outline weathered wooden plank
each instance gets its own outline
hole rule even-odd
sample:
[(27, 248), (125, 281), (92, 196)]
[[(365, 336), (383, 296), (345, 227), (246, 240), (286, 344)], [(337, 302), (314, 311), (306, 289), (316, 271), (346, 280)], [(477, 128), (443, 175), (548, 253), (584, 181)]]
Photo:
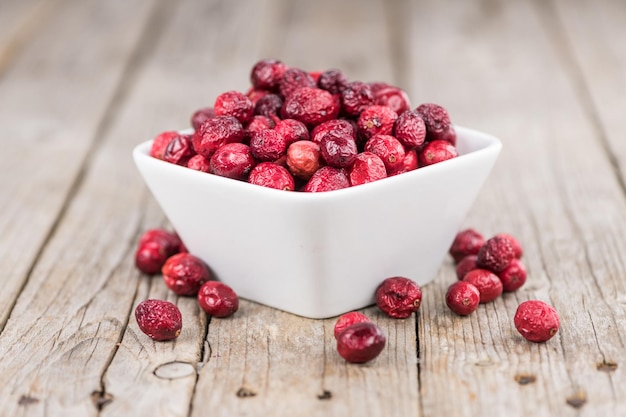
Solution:
[(7, 65), (9, 65), (13, 58), (25, 45), (32, 36), (39, 30), (44, 18), (50, 10), (50, 7), (56, 2), (52, 1), (47, 2), (40, 0), (5, 0), (0, 3), (0, 74)]
[[(624, 410), (624, 379), (620, 362), (614, 371), (602, 363), (618, 363), (625, 353), (623, 337), (616, 330), (624, 327), (623, 283), (624, 223), (625, 198), (591, 121), (587, 115), (557, 45), (551, 44), (545, 29), (548, 19), (541, 18), (542, 10), (529, 3), (497, 1), (451, 5), (432, 1), (414, 5), (410, 25), (413, 96), (448, 106), (456, 123), (483, 129), (503, 137), (504, 151), (466, 223), (490, 235), (504, 230), (518, 236), (525, 245), (529, 279), (527, 285), (516, 294), (507, 295), (466, 318), (453, 316), (442, 301), (447, 285), (455, 280), (452, 265), (444, 265), (436, 282), (425, 289), (425, 299), (419, 319), (421, 393), (425, 415), (469, 416), (474, 415), (615, 415)], [(520, 301), (536, 298), (551, 302), (561, 314), (562, 328), (554, 339), (542, 346), (526, 342), (516, 333), (511, 320)]]

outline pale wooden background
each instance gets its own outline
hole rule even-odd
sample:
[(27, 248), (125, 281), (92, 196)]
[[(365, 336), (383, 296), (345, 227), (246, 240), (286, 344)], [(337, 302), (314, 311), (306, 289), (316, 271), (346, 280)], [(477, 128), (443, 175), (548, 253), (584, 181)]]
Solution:
[[(622, 0), (425, 1), (137, 0), (0, 0), (0, 416), (626, 416), (625, 336), (626, 320), (626, 3)], [(466, 222), (488, 235), (505, 230), (521, 238), (530, 279), (523, 289), (482, 307), (469, 318), (454, 317), (443, 304), (444, 290), (455, 279), (452, 264), (446, 261), (434, 283), (424, 288), (425, 300), (418, 316), (400, 321), (386, 319), (373, 308), (366, 309), (388, 336), (388, 346), (377, 360), (365, 366), (348, 365), (336, 355), (332, 331), (334, 320), (307, 320), (246, 301), (233, 319), (208, 322), (193, 300), (171, 296), (160, 280), (139, 275), (133, 265), (134, 246), (141, 231), (167, 223), (129, 158), (133, 146), (163, 130), (186, 127), (192, 110), (211, 103), (217, 93), (230, 89), (246, 90), (250, 66), (261, 57), (276, 57), (311, 70), (340, 67), (353, 79), (391, 81), (407, 89), (415, 104), (432, 100), (448, 107), (455, 123), (484, 130), (503, 138), (503, 153)], [(149, 296), (176, 301), (186, 318), (183, 333), (175, 343), (154, 343), (140, 333), (131, 314), (136, 304)], [(561, 314), (562, 328), (553, 340), (541, 345), (525, 342), (515, 331), (511, 319), (519, 302), (533, 298), (551, 302)]]

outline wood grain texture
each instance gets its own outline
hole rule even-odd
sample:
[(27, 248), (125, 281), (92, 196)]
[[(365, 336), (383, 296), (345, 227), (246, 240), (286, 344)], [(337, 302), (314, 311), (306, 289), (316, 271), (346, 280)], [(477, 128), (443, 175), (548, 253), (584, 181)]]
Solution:
[[(583, 102), (556, 45), (547, 34), (545, 10), (529, 2), (488, 1), (451, 8), (439, 2), (420, 2), (411, 14), (411, 67), (414, 97), (447, 105), (455, 122), (487, 131), (502, 137), (505, 148), (466, 223), (489, 235), (506, 230), (519, 237), (527, 250), (524, 258), (529, 270), (528, 284), (520, 291), (480, 307), (476, 314), (466, 318), (452, 316), (442, 300), (447, 286), (455, 280), (452, 264), (444, 265), (434, 285), (428, 287), (419, 320), (422, 396), (425, 415), (471, 416), (476, 415), (619, 415), (625, 409), (623, 371), (605, 365), (626, 356), (623, 338), (618, 330), (624, 327), (623, 281), (624, 225), (624, 195)], [(519, 337), (511, 322), (518, 304), (526, 299), (541, 299), (554, 305), (562, 317), (562, 327), (556, 337), (546, 344), (531, 344)]]

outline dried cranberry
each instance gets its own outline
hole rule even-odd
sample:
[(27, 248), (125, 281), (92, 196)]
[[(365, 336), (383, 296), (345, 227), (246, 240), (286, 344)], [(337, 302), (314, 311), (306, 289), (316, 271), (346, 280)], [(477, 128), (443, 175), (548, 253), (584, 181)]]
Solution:
[(317, 170), (311, 177), (304, 187), (304, 192), (323, 192), (337, 190), (350, 187), (349, 180), (345, 171), (341, 169), (328, 166), (324, 166)]
[(449, 115), (446, 109), (439, 105), (430, 103), (426, 103), (417, 107), (416, 111), (421, 115), (424, 120), (427, 132), (427, 140), (438, 140), (430, 135), (439, 135), (447, 131), (451, 124)]
[(217, 175), (238, 180), (245, 180), (256, 163), (251, 150), (249, 146), (241, 143), (231, 143), (220, 147), (213, 155), (210, 160), (210, 172)]
[(456, 267), (456, 273), (459, 280), (463, 279), (467, 273), (475, 269), (478, 269), (477, 262), (477, 255), (467, 255), (461, 259), (458, 263)]
[(356, 140), (356, 130), (349, 121), (341, 119), (333, 119), (317, 125), (312, 131), (310, 136), (312, 141), (319, 145), (321, 142), (324, 136), (328, 135), (339, 136), (348, 135)]
[(220, 318), (225, 318), (231, 316), (238, 310), (239, 304), (238, 296), (232, 288), (225, 284), (217, 281), (208, 281), (203, 284), (198, 293), (197, 297), (199, 305), (205, 312), (213, 317)]
[(453, 258), (457, 264), (460, 260), (469, 255), (476, 255), (485, 242), (484, 236), (474, 229), (469, 228), (458, 232), (449, 250), (449, 253)]
[(378, 134), (371, 137), (365, 144), (365, 151), (371, 152), (379, 156), (385, 165), (386, 169), (391, 172), (398, 170), (403, 166), (403, 161), (405, 157), (405, 151), (403, 146), (395, 137), (388, 135), (382, 135)]
[(216, 98), (214, 106), (215, 114), (218, 116), (231, 116), (236, 118), (243, 124), (251, 120), (251, 119), (254, 114), (254, 106), (249, 98), (240, 92), (234, 91), (229, 91), (221, 94)]
[(503, 286), (503, 291), (508, 292), (516, 291), (518, 289), (523, 286), (526, 281), (527, 277), (527, 272), (525, 267), (522, 262), (518, 258), (514, 258), (506, 268), (498, 273), (497, 274), (502, 282)]
[(151, 241), (139, 246), (135, 254), (135, 265), (143, 273), (151, 275), (155, 274), (161, 271), (161, 268), (166, 261), (169, 255), (158, 242)]
[(138, 246), (142, 246), (148, 242), (156, 242), (161, 246), (168, 257), (179, 252), (182, 242), (176, 233), (173, 233), (163, 229), (151, 229), (142, 234), (139, 241)]
[(150, 152), (150, 156), (163, 160), (166, 149), (170, 142), (175, 138), (179, 136), (179, 133), (175, 131), (168, 131), (162, 133), (155, 137), (152, 143)]
[(210, 158), (217, 149), (227, 143), (241, 142), (244, 137), (244, 130), (242, 124), (235, 118), (231, 116), (217, 116), (204, 122), (194, 134), (192, 138), (193, 147), (197, 153)]
[(321, 71), (309, 71), (309, 74), (313, 79), (316, 84), (316, 86), (322, 73)]
[(388, 176), (393, 176), (404, 173), (409, 172), (418, 168), (418, 158), (416, 150), (412, 149), (407, 151), (405, 150), (405, 157), (403, 160), (403, 164), (397, 169), (393, 170), (388, 173)]
[(253, 156), (260, 161), (274, 161), (278, 159), (286, 153), (287, 145), (285, 137), (275, 130), (265, 130), (258, 133), (251, 138), (250, 147)]
[(283, 136), (288, 146), (297, 141), (309, 139), (309, 132), (306, 126), (302, 122), (292, 119), (284, 119), (276, 124), (275, 130)]
[(357, 323), (368, 322), (372, 321), (365, 315), (359, 312), (354, 311), (341, 315), (336, 322), (334, 328), (334, 336), (336, 340), (340, 333), (348, 327)]
[(499, 236), (495, 236), (486, 241), (477, 254), (477, 265), (482, 268), (498, 273), (506, 268), (514, 258), (515, 253), (509, 239)]
[(187, 167), (191, 169), (203, 172), (209, 172), (210, 166), (209, 159), (201, 155), (197, 154), (191, 157), (187, 163)]
[(244, 135), (245, 139), (249, 142), (254, 135), (264, 130), (269, 130), (275, 128), (275, 122), (270, 118), (266, 116), (257, 115), (244, 127)]
[(426, 166), (434, 164), (457, 157), (458, 153), (455, 147), (450, 142), (442, 140), (436, 140), (427, 143), (419, 154), (419, 160), (420, 166)]
[(254, 87), (250, 88), (246, 94), (246, 95), (250, 100), (252, 102), (253, 106), (257, 106), (256, 105), (261, 98), (269, 94), (271, 94), (271, 92), (266, 90), (256, 89)]
[(462, 316), (470, 314), (476, 310), (480, 301), (480, 292), (473, 284), (463, 281), (457, 281), (450, 286), (446, 292), (445, 299), (447, 306), (455, 313)]
[(357, 155), (356, 159), (348, 171), (349, 178), (351, 186), (359, 185), (379, 180), (387, 177), (386, 169), (382, 160), (376, 155), (370, 152), (362, 152)]
[(374, 359), (382, 352), (386, 343), (386, 339), (379, 327), (370, 322), (363, 322), (353, 324), (345, 329), (338, 335), (337, 342), (337, 350), (340, 356), (350, 363), (364, 363)]
[(358, 130), (358, 134), (366, 140), (377, 134), (390, 135), (392, 134), (395, 122), (398, 116), (391, 108), (385, 106), (371, 105), (362, 111), (357, 122)]
[(342, 168), (348, 167), (352, 165), (356, 159), (358, 152), (356, 142), (348, 135), (335, 136), (331, 135), (326, 135), (322, 140), (320, 146), (321, 155), (327, 164), (333, 167)]
[(291, 68), (285, 71), (279, 83), (279, 92), (284, 98), (288, 98), (295, 90), (305, 87), (316, 87), (316, 84), (312, 76), (303, 70), (298, 68)]
[(275, 94), (268, 94), (258, 100), (254, 108), (254, 114), (259, 115), (267, 116), (274, 115), (278, 115), (283, 104), (283, 101), (281, 97)]
[(410, 317), (414, 312), (418, 311), (421, 304), (422, 294), (420, 287), (416, 282), (404, 277), (392, 277), (384, 280), (377, 289), (375, 296), (377, 306), (384, 312), (391, 317), (401, 319)]
[(192, 114), (191, 120), (191, 124), (195, 131), (198, 129), (202, 123), (211, 118), (215, 117), (215, 110), (211, 107), (207, 107), (199, 109)]
[(316, 88), (299, 88), (286, 98), (281, 111), (281, 115), (283, 119), (294, 119), (300, 121), (308, 126), (314, 126), (337, 117), (339, 111), (339, 107), (336, 101), (329, 92)]
[(552, 338), (558, 332), (560, 325), (560, 320), (557, 311), (551, 306), (541, 301), (535, 300), (531, 300), (522, 303), (519, 305), (514, 317), (514, 324), (519, 333), (526, 339), (532, 342), (544, 342)]
[(502, 283), (498, 277), (490, 271), (482, 269), (474, 269), (466, 274), (462, 280), (475, 286), (480, 293), (480, 303), (487, 303), (492, 301), (502, 294), (503, 290), (503, 286)]
[(177, 306), (167, 301), (161, 300), (149, 299), (141, 302), (135, 309), (135, 317), (140, 330), (154, 340), (159, 341), (171, 340), (177, 338), (180, 334), (182, 327), (182, 316)]
[(270, 188), (289, 191), (293, 191), (295, 188), (295, 183), (294, 179), (288, 170), (282, 166), (269, 162), (263, 162), (255, 166), (250, 173), (248, 180), (249, 183), (259, 185)]
[(287, 155), (286, 164), (293, 175), (302, 179), (307, 180), (319, 169), (322, 164), (321, 154), (319, 145), (311, 141), (306, 140), (303, 140), (292, 143), (287, 150)]
[(253, 86), (257, 89), (276, 91), (278, 90), (279, 83), (282, 78), (284, 73), (287, 69), (286, 65), (280, 61), (271, 59), (268, 59), (257, 62), (252, 69), (250, 78)]
[(386, 106), (390, 108), (399, 115), (410, 109), (411, 105), (409, 98), (406, 92), (397, 87), (389, 86), (382, 88), (378, 88), (374, 93), (374, 99), (376, 104)]
[(516, 238), (509, 234), (504, 233), (500, 233), (495, 236), (495, 237), (499, 237), (507, 239), (511, 245), (513, 249), (515, 258), (520, 259), (523, 255), (523, 251), (522, 247), (520, 243)]
[(426, 136), (426, 129), (423, 118), (415, 111), (406, 111), (399, 116), (395, 123), (394, 130), (394, 135), (406, 148), (415, 148), (419, 147), (424, 143)]
[(359, 81), (355, 81), (347, 84), (343, 91), (341, 93), (342, 108), (345, 113), (352, 116), (359, 116), (364, 109), (374, 104), (374, 96), (369, 85)]
[(454, 146), (456, 146), (457, 138), (456, 132), (453, 126), (451, 124), (450, 127), (446, 130), (440, 133), (434, 134), (432, 134), (432, 133), (428, 135), (428, 140), (430, 141), (439, 140), (443, 140), (449, 142)]
[(186, 166), (189, 159), (195, 155), (195, 153), (190, 135), (178, 135), (171, 140), (167, 147), (163, 156), (164, 161), (180, 165)]
[(162, 268), (162, 273), (165, 285), (177, 295), (186, 296), (196, 295), (200, 287), (212, 277), (209, 270), (203, 261), (195, 256), (188, 253), (179, 253), (168, 258)]
[(332, 94), (340, 94), (345, 87), (348, 83), (348, 78), (344, 75), (342, 71), (338, 69), (329, 69), (321, 74), (317, 84), (319, 88), (329, 91)]

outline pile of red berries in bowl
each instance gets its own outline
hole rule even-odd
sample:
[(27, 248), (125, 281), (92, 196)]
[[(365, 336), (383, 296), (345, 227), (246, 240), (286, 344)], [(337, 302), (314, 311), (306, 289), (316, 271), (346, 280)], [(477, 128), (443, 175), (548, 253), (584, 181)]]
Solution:
[(403, 89), (384, 83), (349, 80), (341, 71), (308, 72), (271, 59), (255, 63), (250, 74), (251, 86), (247, 92), (228, 91), (216, 96), (209, 107), (198, 110), (191, 117), (192, 129), (167, 131), (137, 146), (132, 152), (137, 166), (150, 190), (189, 250), (211, 266), (216, 276), (243, 297), (303, 316), (317, 318), (333, 316), (371, 304), (381, 276), (412, 276), (421, 285), (433, 279), (455, 234), (499, 155), (501, 142), (491, 135), (452, 125), (448, 112), (440, 105), (428, 103), (413, 107)]

